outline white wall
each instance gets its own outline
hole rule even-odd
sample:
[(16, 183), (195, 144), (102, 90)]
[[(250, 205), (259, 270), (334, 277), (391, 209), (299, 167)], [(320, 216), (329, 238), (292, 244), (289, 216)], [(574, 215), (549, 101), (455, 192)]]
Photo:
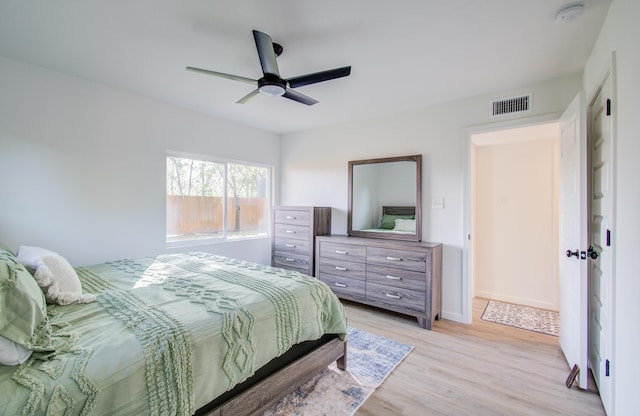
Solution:
[[(281, 157), (281, 204), (332, 206), (332, 233), (346, 235), (347, 213), (347, 162), (351, 160), (418, 154), (423, 154), (423, 240), (444, 243), (443, 268), (443, 317), (459, 321), (463, 320), (462, 263), (464, 210), (463, 203), (463, 177), (466, 167), (463, 146), (468, 138), (468, 128), (493, 122), (488, 118), (489, 100), (514, 94), (534, 92), (534, 107), (530, 117), (552, 114), (560, 115), (581, 87), (581, 75), (576, 75), (525, 87), (516, 91), (502, 91), (490, 96), (480, 96), (385, 117), (361, 121), (287, 135), (282, 138)], [(444, 209), (431, 209), (432, 198), (444, 197)]]
[[(0, 58), (0, 225), (0, 239), (15, 250), (21, 245), (39, 245), (58, 251), (76, 265), (89, 264), (126, 257), (135, 257), (165, 252), (165, 157), (168, 149), (276, 165), (279, 157), (279, 136), (191, 112), (147, 98), (81, 79), (4, 58)], [(270, 260), (270, 240), (260, 240), (190, 247), (182, 249), (208, 251), (268, 264)]]
[(613, 237), (613, 245), (615, 252), (614, 311), (615, 326), (614, 331), (614, 355), (611, 365), (614, 381), (614, 400), (615, 414), (622, 416), (638, 414), (640, 407), (640, 395), (637, 390), (637, 379), (640, 372), (640, 332), (638, 328), (640, 320), (640, 275), (637, 258), (640, 247), (640, 188), (637, 183), (640, 176), (640, 106), (637, 101), (640, 96), (640, 48), (637, 43), (640, 38), (640, 3), (636, 0), (614, 0), (595, 46), (585, 68), (584, 75), (584, 86), (590, 99), (609, 62), (612, 51), (616, 53), (616, 99), (613, 103), (613, 110), (617, 123), (616, 127), (615, 174), (617, 183), (615, 201), (615, 227)]
[(523, 129), (512, 130), (512, 140), (499, 144), (473, 145), (473, 179), (473, 286), (475, 296), (499, 300), (558, 311), (557, 228), (557, 165), (556, 151), (557, 141), (557, 124), (553, 123), (555, 136), (519, 141), (518, 131)]

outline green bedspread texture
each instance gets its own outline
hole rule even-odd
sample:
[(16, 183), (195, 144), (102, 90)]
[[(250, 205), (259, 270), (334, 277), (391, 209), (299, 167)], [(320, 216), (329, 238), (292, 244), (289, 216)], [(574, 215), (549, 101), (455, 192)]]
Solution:
[(111, 262), (77, 269), (84, 292), (97, 294), (98, 302), (63, 306), (49, 305), (48, 312), (55, 348), (53, 353), (34, 353), (24, 364), (14, 367), (0, 366), (0, 413), (6, 415), (190, 415), (197, 409), (252, 375), (256, 370), (297, 343), (318, 338), (327, 333), (346, 335), (346, 323), (343, 307), (327, 286), (318, 280), (298, 273), (205, 253), (187, 253)]

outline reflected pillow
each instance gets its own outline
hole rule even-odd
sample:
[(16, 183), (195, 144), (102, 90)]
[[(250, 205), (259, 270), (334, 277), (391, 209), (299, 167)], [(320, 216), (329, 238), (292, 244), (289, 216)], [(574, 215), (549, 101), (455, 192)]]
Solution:
[(398, 219), (406, 219), (411, 220), (415, 218), (415, 216), (413, 215), (399, 215), (383, 214), (382, 220), (379, 228), (384, 229), (392, 230), (395, 226), (395, 221)]
[(394, 231), (409, 232), (415, 233), (416, 229), (416, 221), (412, 219), (396, 219), (395, 222), (395, 226), (393, 229)]

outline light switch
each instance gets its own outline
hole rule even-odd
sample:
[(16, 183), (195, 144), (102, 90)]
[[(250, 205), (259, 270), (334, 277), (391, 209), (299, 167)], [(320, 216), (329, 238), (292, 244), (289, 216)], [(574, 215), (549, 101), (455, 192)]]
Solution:
[(442, 197), (436, 197), (432, 198), (432, 209), (444, 209), (444, 198)]

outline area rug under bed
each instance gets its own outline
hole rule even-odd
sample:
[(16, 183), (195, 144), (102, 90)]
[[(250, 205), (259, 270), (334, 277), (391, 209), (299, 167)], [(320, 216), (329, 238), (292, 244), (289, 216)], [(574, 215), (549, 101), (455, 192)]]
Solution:
[(353, 414), (411, 351), (414, 347), (349, 326), (348, 331), (347, 364), (347, 372), (337, 369), (335, 363), (295, 391), (284, 398), (273, 408), (264, 414), (270, 416), (318, 416), (323, 415), (348, 416)]
[(532, 307), (490, 300), (487, 305), (481, 319), (483, 320), (537, 332), (549, 335), (559, 336), (559, 312), (541, 309)]

